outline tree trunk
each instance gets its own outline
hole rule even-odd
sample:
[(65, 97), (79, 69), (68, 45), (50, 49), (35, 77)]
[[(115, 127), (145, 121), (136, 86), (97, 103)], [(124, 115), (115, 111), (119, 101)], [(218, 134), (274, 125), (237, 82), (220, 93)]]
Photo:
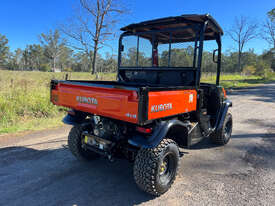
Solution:
[(54, 57), (53, 59), (53, 72), (55, 72), (56, 71), (55, 66), (56, 66), (56, 62), (54, 61), (56, 61)]
[(239, 51), (238, 56), (238, 70), (240, 70), (236, 72), (241, 72), (241, 51)]
[(95, 43), (94, 48), (93, 56), (92, 65), (92, 74), (95, 74), (97, 72), (96, 69), (96, 65), (97, 51), (98, 43)]

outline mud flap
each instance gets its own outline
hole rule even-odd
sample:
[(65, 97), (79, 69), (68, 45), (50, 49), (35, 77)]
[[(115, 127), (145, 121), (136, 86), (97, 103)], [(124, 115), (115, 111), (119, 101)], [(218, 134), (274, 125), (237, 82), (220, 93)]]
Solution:
[(76, 112), (76, 114), (74, 115), (68, 114), (63, 118), (62, 122), (65, 124), (71, 125), (75, 125), (79, 124), (84, 123), (87, 115), (84, 113), (80, 112)]

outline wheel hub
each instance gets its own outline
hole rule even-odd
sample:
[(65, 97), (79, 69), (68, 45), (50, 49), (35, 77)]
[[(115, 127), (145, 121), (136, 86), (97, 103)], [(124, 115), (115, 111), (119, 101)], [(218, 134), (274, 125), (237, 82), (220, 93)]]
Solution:
[(168, 162), (169, 160), (167, 156), (163, 159), (163, 160), (160, 166), (160, 174), (159, 172), (160, 176), (162, 176), (166, 175), (166, 174), (168, 171), (167, 172), (168, 168)]
[(164, 175), (165, 173), (166, 175), (167, 170), (168, 166), (167, 168), (168, 164), (168, 159), (166, 156), (165, 158), (162, 162), (160, 166), (160, 176)]

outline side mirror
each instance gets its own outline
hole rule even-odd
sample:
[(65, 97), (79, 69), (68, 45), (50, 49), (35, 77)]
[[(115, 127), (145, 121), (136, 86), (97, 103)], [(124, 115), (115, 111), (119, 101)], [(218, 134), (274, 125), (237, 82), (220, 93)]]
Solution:
[(120, 51), (123, 52), (124, 50), (124, 45), (121, 45)]
[(214, 63), (218, 63), (218, 60), (215, 59), (216, 53), (218, 50), (219, 49), (215, 49), (213, 52), (213, 61)]

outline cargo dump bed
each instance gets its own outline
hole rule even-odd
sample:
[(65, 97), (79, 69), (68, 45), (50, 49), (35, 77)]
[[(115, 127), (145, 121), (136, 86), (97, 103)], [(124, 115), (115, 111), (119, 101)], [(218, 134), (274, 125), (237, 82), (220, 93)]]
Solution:
[(171, 88), (154, 85), (147, 86), (140, 84), (123, 83), (111, 81), (77, 81), (73, 80), (69, 81), (65, 81), (51, 80), (51, 102), (56, 105), (67, 107), (76, 110), (124, 121), (131, 123), (143, 125), (149, 123), (153, 120), (189, 112), (196, 110), (196, 97), (197, 93), (195, 89), (184, 87)]

